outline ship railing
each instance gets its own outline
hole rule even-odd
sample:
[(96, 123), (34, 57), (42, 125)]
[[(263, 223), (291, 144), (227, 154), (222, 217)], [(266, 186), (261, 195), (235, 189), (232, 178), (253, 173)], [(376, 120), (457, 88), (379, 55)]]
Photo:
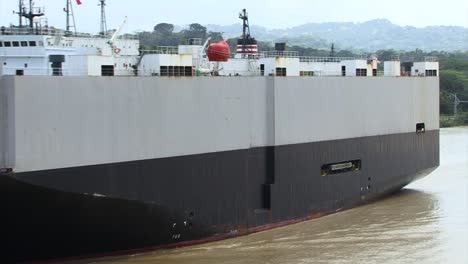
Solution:
[(299, 56), (299, 53), (296, 51), (265, 51), (259, 53), (259, 58), (299, 58), (300, 62), (340, 62), (346, 60), (353, 60), (360, 59), (362, 58), (348, 57), (328, 57), (306, 56)]
[(300, 57), (298, 52), (296, 51), (279, 51), (273, 50), (275, 51), (264, 51), (259, 53), (259, 57), (262, 58), (274, 58), (278, 57), (283, 58), (298, 58)]
[(146, 50), (140, 50), (141, 55), (146, 54), (177, 54), (179, 53), (178, 48), (177, 46), (159, 46), (154, 49)]
[[(39, 67), (35, 68), (31, 67), (20, 69), (13, 67), (4, 67), (0, 70), (0, 74), (5, 75), (17, 75), (40, 76), (122, 76), (158, 77), (177, 77), (216, 76), (233, 77), (238, 76), (247, 77), (252, 76), (279, 77), (284, 77), (274, 72), (249, 71), (235, 70), (224, 70), (222, 69), (217, 72), (213, 71), (201, 71), (189, 66), (185, 67), (181, 66), (179, 67), (170, 67), (166, 69), (134, 69), (130, 67), (123, 69), (117, 69), (106, 71), (105, 70), (97, 72), (84, 68), (65, 69), (55, 70), (51, 68), (43, 68)], [(338, 71), (312, 70), (299, 71), (299, 77), (343, 77), (342, 72)], [(377, 71), (377, 77), (385, 76), (383, 71)], [(371, 77), (369, 76), (359, 76), (362, 77)]]
[(104, 70), (97, 72), (92, 72), (85, 68), (76, 68), (70, 69), (66, 68), (60, 69), (56, 69), (40, 67), (29, 67), (25, 68), (7, 67), (3, 67), (0, 71), (1, 75), (15, 75), (19, 76), (23, 75), (32, 76), (135, 76), (135, 71), (133, 68), (129, 67), (125, 69), (116, 69), (109, 71)]
[[(46, 27), (40, 28), (35, 28), (33, 29), (24, 27), (22, 28), (12, 28), (0, 27), (0, 35), (6, 35), (4, 36), (13, 35), (30, 35), (53, 36), (55, 37), (60, 36), (83, 38), (103, 38), (108, 39), (112, 36), (106, 35), (96, 35), (88, 33), (76, 32), (67, 32), (61, 29), (51, 28)], [(138, 36), (133, 34), (124, 34), (120, 36), (117, 39), (139, 40)]]
[[(157, 77), (179, 77), (212, 76), (223, 76), (228, 77), (233, 76), (242, 76), (244, 77), (255, 76), (276, 77), (281, 78), (281, 74), (274, 71), (270, 72), (257, 70), (228, 70), (220, 69), (218, 72), (206, 70), (198, 70), (191, 66), (170, 67), (163, 69), (146, 69), (142, 68), (136, 69), (129, 67), (124, 69), (120, 68), (106, 71), (106, 70), (95, 71), (87, 68), (78, 68), (68, 69), (70, 68), (57, 69), (38, 67), (16, 68), (18, 67), (7, 67), (0, 65), (0, 75), (16, 75), (39, 76), (126, 76)], [(386, 77), (383, 71), (377, 71), (376, 76), (355, 76), (343, 75), (343, 71), (338, 71), (314, 69), (308, 69), (299, 71), (298, 78), (309, 77), (353, 77), (357, 78), (374, 77)], [(411, 76), (410, 72), (402, 72), (401, 77), (426, 77), (424, 74)]]
[(299, 57), (301, 63), (302, 62), (339, 62), (347, 60), (354, 60), (357, 58), (351, 57), (321, 57), (305, 56), (301, 56), (303, 57)]
[(435, 56), (426, 56), (424, 59), (425, 62), (438, 62), (438, 58)]

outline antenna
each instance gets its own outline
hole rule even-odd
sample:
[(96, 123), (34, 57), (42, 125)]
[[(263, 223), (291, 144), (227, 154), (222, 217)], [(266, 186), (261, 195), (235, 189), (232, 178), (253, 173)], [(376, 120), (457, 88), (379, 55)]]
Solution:
[(75, 29), (74, 30), (74, 34), (76, 35), (76, 27), (73, 9), (73, 7), (71, 3), (71, 0), (67, 0), (66, 7), (63, 9), (66, 14), (66, 30), (65, 34), (67, 35), (71, 35), (71, 28)]
[[(35, 17), (39, 17), (44, 15), (44, 13), (42, 13), (40, 7), (38, 10), (37, 8), (37, 13), (35, 13), (33, 2), (33, 0), (29, 0), (29, 12), (26, 12), (26, 8), (25, 10), (24, 6), (22, 11), (20, 11), (20, 16), (24, 17), (29, 20), (29, 25), (31, 32), (31, 34), (34, 28), (34, 19)], [(20, 6), (25, 4), (20, 3)], [(20, 2), (22, 2), (21, 0)]]
[(105, 0), (99, 0), (100, 2), (100, 4), (98, 4), (101, 8), (101, 15), (100, 30), (100, 34), (101, 36), (105, 36), (107, 32), (106, 18), (105, 9), (106, 3), (105, 5)]
[(23, 0), (19, 0), (19, 4), (18, 11), (19, 12), (13, 11), (14, 14), (18, 14), (19, 18), (19, 28), (22, 28), (23, 26), (23, 11), (25, 14), (24, 6), (24, 2)]
[(335, 57), (335, 47), (333, 42), (331, 46), (330, 57)]
[(243, 33), (242, 38), (246, 39), (249, 35), (250, 37), (250, 30), (248, 18), (248, 12), (247, 14), (246, 9), (243, 9), (241, 13), (239, 14), (239, 18), (243, 20)]
[(239, 18), (243, 20), (243, 30), (242, 41), (243, 39), (242, 47), (242, 51), (244, 54), (246, 50), (245, 50), (247, 42), (247, 38), (251, 37), (250, 36), (250, 30), (248, 18), (248, 14), (246, 11), (246, 9), (243, 9), (241, 13), (239, 14)]
[(238, 55), (242, 58), (248, 58), (256, 55), (258, 51), (257, 40), (256, 42), (255, 38), (252, 38), (250, 34), (250, 29), (248, 15), (248, 14), (245, 8), (239, 14), (239, 18), (243, 20), (243, 32), (241, 37), (237, 41), (237, 46), (236, 51)]

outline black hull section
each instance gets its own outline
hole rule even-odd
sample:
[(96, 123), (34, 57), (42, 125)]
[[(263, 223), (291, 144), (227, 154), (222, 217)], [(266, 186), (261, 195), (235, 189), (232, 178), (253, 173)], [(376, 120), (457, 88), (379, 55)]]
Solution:
[[(0, 196), (2, 215), (1, 233), (4, 246), (2, 260), (10, 262), (60, 258), (163, 246), (206, 241), (244, 234), (283, 224), (309, 219), (367, 202), (401, 188), (417, 178), (425, 175), (439, 165), (439, 131), (428, 131), (424, 133), (410, 133), (242, 150), (111, 164), (4, 175), (0, 175)], [(360, 166), (348, 170), (342, 169), (323, 176), (323, 164), (347, 165), (347, 161), (359, 161)]]

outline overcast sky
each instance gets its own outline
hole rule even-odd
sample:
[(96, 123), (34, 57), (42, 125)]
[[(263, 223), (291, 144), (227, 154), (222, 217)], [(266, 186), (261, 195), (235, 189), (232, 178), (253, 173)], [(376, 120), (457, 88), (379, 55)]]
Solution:
[[(371, 0), (270, 0), (266, 1), (246, 0), (178, 0), (174, 1), (146, 0), (107, 0), (107, 24), (109, 29), (118, 27), (126, 15), (129, 21), (123, 31), (130, 32), (138, 30), (151, 30), (158, 23), (165, 22), (180, 25), (186, 25), (191, 23), (229, 25), (240, 22), (237, 15), (241, 9), (246, 8), (249, 13), (250, 24), (264, 26), (268, 28), (286, 28), (312, 22), (362, 22), (378, 18), (386, 18), (398, 25), (422, 27), (429, 25), (451, 25), (468, 27), (468, 0), (446, 0), (442, 1), (428, 0), (391, 0), (387, 1)], [(83, 4), (76, 6), (76, 0), (72, 0), (74, 7), (76, 23), (78, 31), (87, 32), (99, 32), (100, 11), (97, 0), (81, 0)], [(65, 14), (62, 10), (67, 0), (35, 0), (37, 7), (45, 7), (49, 25), (61, 28), (65, 28)], [(0, 0), (0, 25), (18, 24), (18, 17), (13, 14), (13, 10), (17, 10), (18, 0)]]

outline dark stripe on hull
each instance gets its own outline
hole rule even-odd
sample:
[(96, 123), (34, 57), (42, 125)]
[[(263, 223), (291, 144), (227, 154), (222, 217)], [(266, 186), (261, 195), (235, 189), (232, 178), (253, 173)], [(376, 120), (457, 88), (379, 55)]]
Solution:
[[(140, 161), (4, 175), (0, 176), (0, 197), (3, 219), (0, 227), (7, 260), (11, 262), (64, 257), (166, 245), (177, 243), (244, 234), (287, 223), (291, 223), (316, 217), (360, 204), (401, 188), (417, 178), (423, 176), (439, 165), (439, 131), (429, 131), (419, 134), (411, 133), (241, 150)], [(360, 170), (322, 176), (321, 169), (323, 165), (355, 160), (361, 160)]]

